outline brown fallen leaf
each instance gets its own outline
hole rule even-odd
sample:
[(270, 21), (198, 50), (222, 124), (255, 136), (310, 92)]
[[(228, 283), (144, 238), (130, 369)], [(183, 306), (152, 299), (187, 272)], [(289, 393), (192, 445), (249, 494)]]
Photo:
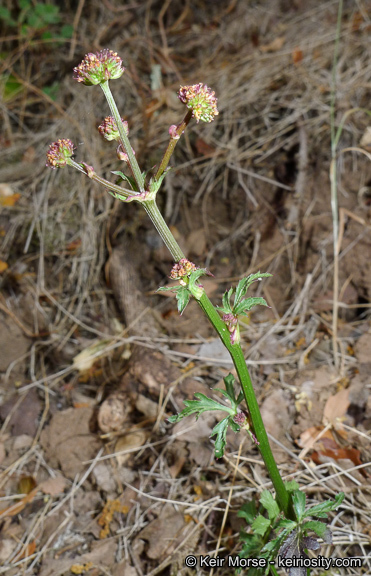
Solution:
[(0, 273), (4, 272), (7, 268), (8, 270), (8, 264), (4, 261), (0, 260)]
[(349, 394), (349, 389), (343, 389), (336, 394), (329, 397), (325, 405), (323, 417), (324, 424), (330, 423), (333, 425), (341, 424), (341, 419), (344, 418), (350, 405)]
[(45, 494), (53, 496), (63, 493), (65, 488), (67, 484), (67, 480), (63, 476), (59, 475), (48, 479), (39, 484), (38, 488)]
[(20, 513), (25, 507), (28, 503), (32, 502), (38, 491), (37, 487), (19, 501), (12, 505), (6, 508), (0, 512), (0, 519), (7, 517), (11, 517), (16, 515)]
[(0, 206), (7, 207), (13, 207), (16, 203), (20, 199), (21, 195), (20, 193), (16, 193), (9, 196), (0, 196)]
[(278, 37), (271, 42), (269, 44), (260, 46), (259, 48), (263, 53), (279, 51), (283, 46), (287, 38), (283, 37)]

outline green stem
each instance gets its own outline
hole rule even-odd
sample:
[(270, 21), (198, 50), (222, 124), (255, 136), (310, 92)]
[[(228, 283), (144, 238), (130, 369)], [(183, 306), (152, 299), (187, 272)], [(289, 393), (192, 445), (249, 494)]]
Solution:
[(151, 200), (149, 201), (143, 202), (143, 206), (146, 212), (150, 218), (160, 236), (165, 244), (169, 250), (175, 262), (177, 262), (181, 259), (185, 257), (181, 249), (173, 236), (156, 204), (155, 200)]
[(126, 198), (134, 195), (138, 193), (128, 189), (123, 188), (120, 186), (112, 183), (100, 176), (95, 173), (95, 172), (89, 175), (87, 169), (84, 169), (82, 165), (76, 162), (70, 158), (67, 162), (68, 164), (76, 169), (85, 175), (86, 175), (91, 179), (97, 182), (110, 190), (114, 192), (115, 197), (119, 197), (122, 196)]
[(189, 110), (186, 115), (182, 122), (177, 126), (176, 131), (178, 138), (171, 137), (168, 145), (156, 174), (155, 178), (157, 181), (166, 169), (169, 163), (172, 154), (179, 140), (181, 135), (182, 135), (193, 116), (193, 111)]
[(128, 137), (126, 133), (116, 104), (109, 87), (108, 80), (100, 85), (106, 98), (120, 134), (120, 143), (127, 155), (128, 156), (129, 164), (140, 192), (144, 192), (145, 188), (145, 182), (132, 148)]
[(223, 343), (228, 350), (231, 356), (238, 375), (248, 409), (252, 424), (253, 431), (259, 443), (259, 449), (267, 469), (275, 490), (278, 503), (286, 518), (295, 520), (295, 515), (291, 509), (289, 495), (285, 487), (273, 456), (254, 390), (241, 347), (239, 344), (232, 345), (230, 342), (230, 335), (225, 324), (222, 320), (209, 299), (205, 293), (198, 302), (200, 306), (217, 332)]

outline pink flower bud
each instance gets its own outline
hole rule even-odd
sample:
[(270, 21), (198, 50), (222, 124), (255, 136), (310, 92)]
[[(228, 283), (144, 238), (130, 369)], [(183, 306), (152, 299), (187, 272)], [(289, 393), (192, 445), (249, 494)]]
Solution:
[(180, 280), (189, 275), (197, 269), (194, 263), (183, 257), (179, 262), (174, 265), (171, 271), (170, 278), (174, 280)]
[(122, 64), (122, 60), (117, 54), (117, 53), (107, 49), (103, 49), (95, 54), (91, 53), (86, 54), (83, 61), (78, 66), (74, 68), (74, 79), (77, 81), (89, 86), (103, 83), (111, 79), (116, 79), (121, 77), (125, 70)]
[[(118, 140), (120, 138), (120, 134), (116, 124), (115, 119), (111, 116), (107, 116), (103, 121), (98, 128), (99, 133), (108, 141), (114, 140)], [(122, 117), (121, 120), (124, 128), (125, 134), (128, 135), (129, 133), (128, 123)]]
[(46, 166), (52, 168), (52, 169), (59, 168), (66, 166), (69, 158), (73, 156), (75, 146), (70, 139), (60, 139), (50, 145), (47, 154), (47, 161)]
[(177, 140), (181, 137), (180, 136), (177, 132), (177, 126), (175, 125), (171, 125), (169, 128), (169, 134), (172, 139)]
[(191, 86), (181, 86), (178, 95), (179, 99), (193, 112), (193, 116), (196, 120), (197, 124), (201, 120), (205, 122), (211, 122), (219, 113), (217, 107), (217, 99), (214, 92), (209, 88), (201, 83)]

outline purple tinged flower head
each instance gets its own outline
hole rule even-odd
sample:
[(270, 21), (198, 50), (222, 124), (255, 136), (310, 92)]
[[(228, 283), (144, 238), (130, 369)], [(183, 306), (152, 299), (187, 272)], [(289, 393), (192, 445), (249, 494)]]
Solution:
[(178, 96), (182, 103), (186, 104), (187, 108), (193, 111), (193, 116), (196, 120), (197, 124), (201, 120), (205, 122), (212, 122), (219, 113), (217, 107), (217, 99), (214, 92), (202, 83), (191, 86), (181, 86), (179, 91)]
[(238, 344), (240, 341), (240, 334), (237, 317), (234, 314), (230, 313), (226, 313), (228, 314), (224, 314), (222, 318), (227, 327), (229, 332), (230, 332), (230, 339), (231, 345)]
[(117, 79), (121, 77), (125, 70), (122, 64), (122, 60), (117, 54), (117, 53), (107, 49), (103, 49), (95, 54), (91, 53), (86, 54), (83, 61), (78, 66), (74, 68), (74, 79), (77, 81), (89, 86), (101, 84), (111, 79)]
[[(99, 126), (98, 129), (99, 133), (108, 141), (114, 140), (118, 140), (120, 138), (120, 134), (118, 129), (116, 123), (115, 119), (111, 116), (107, 116)], [(125, 132), (127, 136), (129, 133), (128, 123), (122, 117), (121, 119)]]
[(63, 167), (67, 165), (68, 159), (72, 157), (74, 153), (74, 145), (70, 139), (60, 139), (51, 144), (47, 153), (47, 161), (46, 166), (54, 169)]
[(237, 413), (233, 419), (235, 423), (239, 425), (240, 427), (244, 426), (244, 425), (246, 421), (246, 416), (244, 412), (242, 411), (238, 412)]
[(181, 137), (179, 135), (177, 132), (177, 128), (179, 128), (175, 125), (171, 125), (169, 128), (169, 134), (172, 139), (177, 140)]
[(188, 276), (197, 269), (196, 265), (190, 261), (186, 258), (182, 258), (179, 262), (174, 265), (171, 271), (170, 278), (174, 280), (180, 280), (183, 278)]

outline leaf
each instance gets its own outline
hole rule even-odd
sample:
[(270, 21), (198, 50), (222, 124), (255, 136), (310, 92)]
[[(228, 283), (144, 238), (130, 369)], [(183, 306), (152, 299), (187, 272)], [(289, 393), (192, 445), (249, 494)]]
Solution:
[(189, 290), (185, 287), (180, 286), (176, 293), (177, 305), (180, 315), (182, 315), (190, 299), (190, 294)]
[(251, 500), (251, 501), (244, 503), (239, 511), (238, 510), (237, 516), (241, 518), (244, 518), (248, 524), (252, 524), (254, 520), (257, 513), (256, 505), (254, 500)]
[(234, 288), (230, 288), (230, 290), (225, 292), (223, 295), (222, 301), (223, 305), (223, 312), (227, 314), (230, 313), (232, 313), (232, 307), (230, 301), (232, 295), (234, 291)]
[(0, 260), (0, 274), (5, 271), (8, 267), (8, 264), (4, 261)]
[(199, 415), (206, 411), (213, 411), (218, 410), (225, 411), (234, 416), (234, 411), (226, 406), (223, 405), (216, 401), (209, 398), (201, 393), (195, 393), (196, 400), (185, 400), (184, 403), (186, 407), (178, 414), (169, 418), (169, 422), (175, 423), (179, 421), (183, 418), (188, 416), (192, 414), (196, 414), (196, 419), (198, 419)]
[(230, 398), (235, 401), (236, 399), (235, 400), (234, 384), (235, 380), (234, 376), (230, 373), (223, 379), (225, 385), (226, 391), (229, 397)]
[(305, 510), (306, 498), (305, 493), (299, 490), (297, 490), (292, 493), (292, 500), (296, 516), (299, 522), (304, 516)]
[(294, 491), (299, 489), (299, 484), (294, 480), (290, 481), (284, 482), (286, 490), (290, 493)]
[(189, 279), (188, 288), (191, 293), (196, 300), (200, 299), (204, 292), (203, 287), (197, 283), (200, 277), (204, 275), (211, 275), (211, 273), (206, 269), (201, 268), (196, 270), (189, 275)]
[(20, 199), (21, 195), (20, 193), (16, 193), (9, 196), (0, 196), (0, 206), (7, 207), (13, 207), (16, 203)]
[(165, 177), (169, 172), (171, 169), (171, 167), (168, 167), (161, 175), (157, 181), (154, 177), (150, 179), (149, 186), (149, 191), (152, 193), (156, 194), (158, 191)]
[(128, 182), (132, 190), (138, 192), (138, 190), (136, 182), (134, 178), (130, 176), (125, 175), (123, 172), (119, 171), (112, 171), (112, 174), (117, 175), (121, 178), (121, 180)]
[(265, 277), (272, 277), (272, 274), (268, 273), (262, 273), (258, 272), (249, 276), (241, 279), (236, 289), (235, 302), (234, 300), (235, 307), (239, 303), (246, 294), (248, 289), (253, 282), (258, 281)]
[(258, 297), (249, 297), (241, 302), (236, 306), (233, 307), (233, 314), (236, 315), (246, 314), (247, 311), (251, 310), (252, 307), (258, 305), (262, 305), (268, 307), (269, 307), (267, 303), (264, 298)]
[(258, 515), (254, 521), (252, 525), (252, 530), (253, 528), (254, 533), (264, 536), (268, 529), (270, 529), (271, 525), (271, 524), (270, 520), (261, 515)]
[(331, 511), (336, 510), (345, 498), (345, 493), (341, 492), (336, 495), (334, 501), (328, 500), (305, 510), (305, 514), (304, 517), (308, 517), (311, 516), (323, 518), (327, 517), (327, 513)]
[(309, 521), (302, 524), (302, 529), (305, 529), (306, 533), (308, 531), (312, 531), (316, 533), (318, 537), (322, 537), (321, 538), (325, 535), (327, 528), (326, 524), (322, 522), (318, 521)]
[(230, 417), (227, 417), (222, 420), (213, 428), (210, 438), (216, 435), (217, 437), (215, 441), (214, 449), (215, 457), (220, 459), (224, 455), (224, 451), (226, 444), (226, 436), (230, 419)]
[(270, 520), (274, 520), (280, 513), (280, 511), (279, 507), (277, 503), (270, 492), (267, 490), (263, 490), (263, 491), (259, 500), (263, 507), (267, 510), (268, 514)]

